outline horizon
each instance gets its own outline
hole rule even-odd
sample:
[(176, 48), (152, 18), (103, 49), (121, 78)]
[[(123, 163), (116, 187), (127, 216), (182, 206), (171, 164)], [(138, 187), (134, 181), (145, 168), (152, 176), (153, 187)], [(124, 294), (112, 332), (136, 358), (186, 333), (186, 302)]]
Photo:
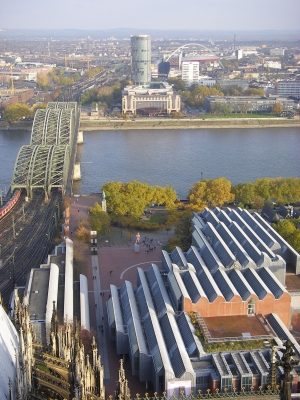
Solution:
[(121, 0), (112, 0), (108, 3), (103, 0), (96, 3), (92, 0), (54, 0), (50, 3), (41, 3), (37, 0), (32, 0), (30, 4), (19, 0), (15, 0), (4, 7), (0, 16), (0, 26), (2, 30), (22, 29), (41, 30), (84, 30), (95, 31), (111, 29), (166, 30), (179, 30), (222, 31), (271, 31), (275, 30), (284, 31), (299, 30), (300, 0), (286, 0), (284, 4), (279, 0), (254, 0), (250, 2), (237, 0), (211, 0), (207, 2), (199, 0), (187, 0), (184, 4), (179, 0), (173, 0), (171, 8), (168, 3), (155, 0), (148, 3), (138, 0), (131, 0), (130, 7)]

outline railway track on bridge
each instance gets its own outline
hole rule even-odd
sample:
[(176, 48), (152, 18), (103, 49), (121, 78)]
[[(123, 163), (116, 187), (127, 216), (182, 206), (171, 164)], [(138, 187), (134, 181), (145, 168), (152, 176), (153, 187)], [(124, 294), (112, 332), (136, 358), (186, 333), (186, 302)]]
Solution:
[[(22, 205), (15, 211), (15, 215), (22, 214), (18, 219), (19, 224), (15, 226), (16, 237), (14, 239), (12, 229), (7, 221), (1, 222), (0, 227), (2, 235), (0, 239), (2, 243), (6, 242), (4, 246), (1, 258), (2, 260), (2, 265), (0, 269), (1, 278), (0, 285), (0, 291), (6, 304), (9, 300), (9, 298), (15, 284), (19, 286), (24, 286), (26, 277), (32, 268), (38, 268), (46, 258), (53, 245), (52, 244), (55, 236), (61, 200), (61, 194), (57, 192), (53, 192), (49, 201), (45, 203), (43, 191), (35, 191), (33, 198), (27, 206), (24, 223), (23, 209)], [(6, 229), (4, 233), (2, 230), (2, 224)], [(9, 239), (7, 243), (5, 237)]]

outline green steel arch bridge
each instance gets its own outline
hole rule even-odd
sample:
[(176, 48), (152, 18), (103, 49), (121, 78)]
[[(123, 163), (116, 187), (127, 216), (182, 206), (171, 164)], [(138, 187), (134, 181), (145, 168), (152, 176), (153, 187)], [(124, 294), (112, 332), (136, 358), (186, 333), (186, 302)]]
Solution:
[(34, 189), (40, 188), (44, 189), (46, 197), (50, 194), (52, 188), (57, 188), (63, 192), (65, 192), (68, 179), (71, 156), (78, 127), (79, 115), (78, 107), (76, 102), (49, 102), (46, 109), (40, 109), (36, 112), (32, 129), (30, 145), (22, 146), (18, 154), (15, 164), (11, 185), (11, 191), (23, 188), (27, 190), (27, 195), (31, 197)]

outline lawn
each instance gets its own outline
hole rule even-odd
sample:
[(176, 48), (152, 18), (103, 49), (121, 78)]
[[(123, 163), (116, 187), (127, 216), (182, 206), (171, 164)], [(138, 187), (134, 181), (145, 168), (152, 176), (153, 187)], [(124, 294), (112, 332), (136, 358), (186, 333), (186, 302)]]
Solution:
[(243, 333), (249, 332), (253, 336), (265, 335), (267, 334), (265, 330), (259, 321), (255, 316), (248, 316), (243, 315), (239, 316), (225, 316), (202, 318), (206, 324), (212, 338), (233, 337), (241, 337)]
[(232, 119), (251, 118), (277, 118), (279, 117), (273, 114), (201, 114), (200, 113), (199, 118), (206, 119), (218, 119), (223, 118)]

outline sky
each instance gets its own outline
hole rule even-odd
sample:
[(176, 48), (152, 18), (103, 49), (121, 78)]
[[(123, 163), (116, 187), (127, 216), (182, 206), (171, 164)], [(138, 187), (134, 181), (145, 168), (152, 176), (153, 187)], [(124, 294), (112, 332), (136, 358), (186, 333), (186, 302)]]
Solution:
[(49, 0), (0, 0), (0, 29), (78, 29), (97, 30), (115, 28), (135, 28), (143, 30), (150, 29), (166, 30), (170, 29), (225, 30), (300, 30), (300, 0)]

